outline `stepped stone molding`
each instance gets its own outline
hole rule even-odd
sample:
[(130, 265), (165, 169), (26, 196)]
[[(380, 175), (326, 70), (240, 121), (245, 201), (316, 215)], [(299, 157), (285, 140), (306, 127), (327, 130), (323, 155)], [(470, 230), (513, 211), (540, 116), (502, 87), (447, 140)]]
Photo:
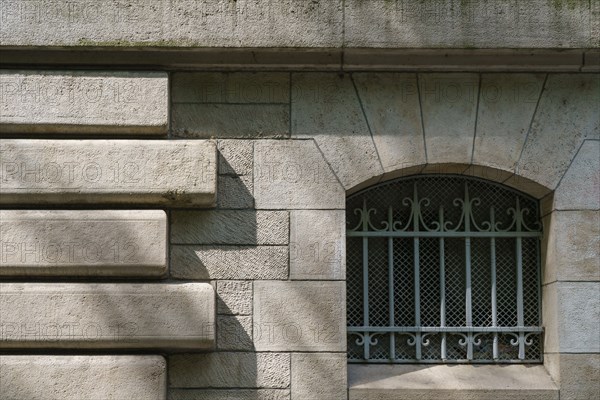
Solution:
[(151, 210), (102, 210), (92, 211), (72, 210), (68, 211), (50, 210), (0, 210), (0, 276), (99, 276), (160, 277), (167, 273), (167, 220), (165, 211)]
[(275, 47), (314, 48), (589, 48), (598, 46), (597, 29), (588, 1), (557, 1), (533, 0), (524, 2), (443, 0), (427, 2), (377, 0), (366, 2), (362, 0), (327, 0), (300, 2), (293, 0), (242, 1), (233, 2), (226, 0), (211, 1), (167, 0), (145, 1), (79, 0), (66, 3), (53, 0), (19, 2), (3, 0), (0, 5), (3, 22), (0, 29), (1, 46), (106, 47), (208, 47), (271, 48)]
[(172, 284), (128, 284), (54, 283), (0, 283), (0, 349), (125, 349), (186, 350), (212, 349), (215, 345), (215, 293), (213, 287), (206, 283)]
[[(166, 73), (138, 72), (50, 71), (21, 71), (8, 70), (0, 72), (0, 134), (7, 134), (108, 134), (163, 135), (167, 133), (168, 123), (168, 77)], [(21, 2), (23, 6), (36, 4), (33, 2)]]
[(216, 144), (210, 141), (155, 141), (133, 140), (41, 140), (5, 139), (0, 141), (0, 175), (1, 191), (0, 204), (61, 204), (149, 204), (196, 207), (211, 207), (215, 204), (216, 190)]
[(2, 355), (0, 359), (0, 398), (7, 400), (70, 400), (93, 399), (166, 400), (166, 361), (163, 357), (151, 355), (137, 356), (50, 356), (44, 355), (24, 356)]

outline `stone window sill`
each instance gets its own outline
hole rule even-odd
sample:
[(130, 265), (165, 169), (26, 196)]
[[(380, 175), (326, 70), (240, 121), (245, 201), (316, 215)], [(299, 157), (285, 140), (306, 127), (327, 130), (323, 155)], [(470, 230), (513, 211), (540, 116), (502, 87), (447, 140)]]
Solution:
[(348, 370), (349, 400), (424, 400), (429, 399), (442, 400), (486, 400), (490, 399), (517, 400), (544, 400), (549, 399), (558, 400), (560, 392), (543, 365), (433, 365), (381, 365), (349, 364)]

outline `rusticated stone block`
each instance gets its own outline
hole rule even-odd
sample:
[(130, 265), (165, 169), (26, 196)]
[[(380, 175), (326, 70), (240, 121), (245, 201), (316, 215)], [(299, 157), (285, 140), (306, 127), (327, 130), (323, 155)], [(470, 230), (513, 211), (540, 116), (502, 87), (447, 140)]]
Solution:
[(211, 349), (215, 345), (215, 295), (212, 286), (206, 283), (172, 284), (125, 284), (41, 283), (0, 283), (0, 348), (7, 349)]
[(217, 317), (217, 348), (220, 350), (245, 351), (253, 351), (252, 332), (252, 316), (220, 316)]
[(255, 142), (254, 149), (254, 194), (257, 209), (345, 209), (345, 192), (342, 187), (313, 141), (306, 140), (282, 141), (265, 140)]
[(217, 390), (205, 389), (173, 389), (169, 391), (169, 400), (254, 400), (290, 400), (290, 391), (285, 389), (260, 389), (256, 390), (246, 389)]
[(171, 276), (180, 279), (284, 279), (288, 279), (288, 260), (289, 256), (287, 246), (258, 246), (254, 247), (234, 246), (186, 246), (176, 245), (171, 247)]
[(562, 210), (587, 209), (596, 210), (600, 210), (600, 142), (596, 140), (585, 140), (571, 165), (565, 174), (554, 194), (554, 204), (552, 208)]
[[(0, 133), (26, 133), (127, 134), (147, 135), (166, 134), (168, 122), (168, 78), (166, 73), (140, 72), (51, 71), (7, 71), (0, 72)], [(22, 3), (23, 7), (36, 6), (36, 2)], [(8, 7), (7, 3), (1, 2), (0, 7)], [(4, 22), (7, 14), (2, 14)]]
[(224, 175), (235, 175), (239, 176), (252, 175), (253, 171), (253, 141), (226, 139), (218, 141), (219, 161), (219, 174)]
[(244, 176), (234, 176), (218, 175), (217, 193), (217, 208), (222, 209), (254, 209), (253, 186), (253, 177), (248, 175)]
[(287, 211), (280, 211), (228, 210), (226, 211), (176, 211), (172, 213), (171, 239), (174, 244), (215, 244), (238, 245), (279, 245), (288, 244), (289, 238), (289, 215)]
[(2, 355), (0, 359), (0, 397), (5, 400), (70, 400), (95, 399), (165, 400), (166, 396), (166, 362), (163, 357), (150, 355), (144, 356), (48, 356), (44, 355), (28, 356), (20, 356)]
[(255, 281), (254, 286), (254, 336), (255, 348), (260, 351), (346, 351), (345, 304), (345, 284), (341, 282), (293, 282)]
[(252, 282), (248, 281), (217, 281), (217, 311), (219, 314), (240, 315), (252, 315)]
[(231, 352), (218, 352), (203, 354), (185, 354), (170, 356), (169, 361), (169, 386), (174, 388), (288, 388), (290, 384), (290, 355), (279, 353), (253, 353)]
[(301, 400), (326, 399), (331, 400), (347, 400), (347, 380), (346, 371), (348, 362), (346, 353), (293, 353), (291, 361), (291, 371), (292, 379), (291, 384), (294, 400)]
[(585, 354), (551, 353), (545, 355), (544, 364), (553, 375), (553, 379), (556, 381), (560, 388), (560, 400), (573, 400), (594, 399), (600, 397), (600, 354)]
[(160, 277), (166, 273), (166, 257), (167, 225), (165, 212), (150, 210), (122, 211), (118, 210), (86, 211), (76, 210), (66, 211), (0, 210), (0, 276), (23, 276), (40, 275)]
[(0, 204), (87, 204), (91, 203), (148, 204), (167, 204), (175, 206), (211, 206), (215, 205), (216, 181), (216, 145), (209, 141), (155, 141), (133, 140), (6, 140), (0, 141), (0, 181), (2, 193)]
[(309, 280), (332, 280), (345, 278), (345, 212), (341, 210), (292, 210), (290, 216), (291, 220), (290, 241), (290, 279)]

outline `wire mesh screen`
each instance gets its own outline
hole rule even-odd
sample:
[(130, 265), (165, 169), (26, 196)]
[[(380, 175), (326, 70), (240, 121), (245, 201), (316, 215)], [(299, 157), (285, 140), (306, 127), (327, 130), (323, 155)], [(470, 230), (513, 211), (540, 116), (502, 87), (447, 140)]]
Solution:
[(540, 362), (542, 357), (540, 307), (539, 241), (542, 234), (537, 200), (503, 186), (473, 178), (458, 176), (424, 175), (387, 182), (350, 196), (347, 200), (347, 285), (348, 357), (351, 362), (395, 363), (426, 362)]

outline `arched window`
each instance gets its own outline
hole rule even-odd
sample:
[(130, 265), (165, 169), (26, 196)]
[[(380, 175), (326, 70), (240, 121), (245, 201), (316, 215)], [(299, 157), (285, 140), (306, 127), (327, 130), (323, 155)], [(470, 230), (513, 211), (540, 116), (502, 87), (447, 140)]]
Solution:
[(350, 362), (416, 363), (437, 362), (540, 362), (542, 355), (542, 332), (540, 316), (540, 273), (539, 246), (541, 230), (537, 200), (500, 185), (465, 176), (424, 175), (399, 179), (379, 184), (352, 195), (347, 200), (347, 288), (348, 356)]

